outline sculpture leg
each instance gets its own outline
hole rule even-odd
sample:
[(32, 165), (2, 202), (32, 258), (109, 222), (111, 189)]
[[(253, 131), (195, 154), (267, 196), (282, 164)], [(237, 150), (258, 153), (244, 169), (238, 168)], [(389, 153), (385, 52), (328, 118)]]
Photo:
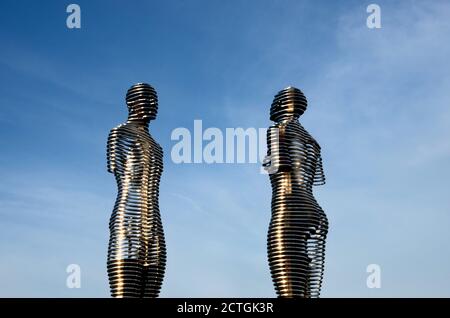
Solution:
[(141, 292), (142, 288), (142, 281), (143, 267), (141, 263), (136, 260), (132, 259), (124, 259), (122, 260), (113, 260), (108, 262), (108, 274), (111, 292), (111, 296), (117, 298), (140, 297)]
[(325, 257), (325, 248), (326, 238), (328, 231), (328, 221), (326, 216), (324, 212), (319, 208), (319, 217), (320, 221), (317, 229), (311, 236), (309, 247), (309, 252), (311, 256), (312, 260), (310, 268), (311, 286), (311, 297), (319, 297), (322, 285), (324, 269)]
[(160, 266), (150, 265), (144, 267), (144, 284), (142, 293), (142, 297), (149, 298), (154, 298), (158, 297), (161, 289), (162, 283), (164, 276), (164, 268)]
[(147, 260), (146, 264), (143, 268), (143, 288), (141, 297), (154, 298), (159, 296), (160, 291), (164, 277), (166, 262), (166, 249), (163, 230), (161, 222), (159, 221), (156, 226), (152, 227), (151, 235), (149, 235), (150, 239), (150, 243), (147, 250), (147, 254), (146, 258)]
[(269, 230), (268, 241), (268, 254), (270, 270), (278, 297), (309, 297), (309, 272), (308, 270), (311, 260), (307, 252), (307, 244), (305, 235), (301, 235), (301, 228), (298, 226), (293, 218), (286, 213), (279, 214), (275, 213), (272, 219)]

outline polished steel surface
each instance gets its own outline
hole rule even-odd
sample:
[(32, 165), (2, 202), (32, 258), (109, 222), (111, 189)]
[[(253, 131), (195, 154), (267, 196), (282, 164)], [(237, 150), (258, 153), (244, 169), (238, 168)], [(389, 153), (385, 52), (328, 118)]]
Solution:
[(268, 235), (268, 256), (270, 269), (276, 292), (279, 297), (319, 297), (321, 288), (324, 268), (325, 242), (328, 230), (328, 221), (324, 212), (314, 198), (312, 189), (313, 185), (321, 185), (325, 183), (325, 177), (323, 172), (320, 146), (312, 136), (303, 128), (298, 119), (306, 109), (307, 103), (305, 96), (298, 88), (289, 87), (277, 93), (270, 108), (270, 119), (276, 123), (268, 129), (267, 137), (268, 147), (268, 160), (264, 165), (269, 172), (272, 189), (272, 213)]
[(140, 83), (131, 87), (128, 91), (126, 97), (129, 113), (127, 122), (112, 129), (108, 137), (107, 152), (107, 161), (108, 171), (114, 174), (118, 188), (118, 194), (109, 223), (110, 235), (107, 264), (111, 293), (112, 297), (158, 297), (164, 276), (166, 261), (166, 248), (158, 201), (160, 177), (163, 170), (163, 152), (161, 147), (149, 134), (148, 125), (151, 120), (156, 118), (158, 103), (156, 91), (148, 84)]

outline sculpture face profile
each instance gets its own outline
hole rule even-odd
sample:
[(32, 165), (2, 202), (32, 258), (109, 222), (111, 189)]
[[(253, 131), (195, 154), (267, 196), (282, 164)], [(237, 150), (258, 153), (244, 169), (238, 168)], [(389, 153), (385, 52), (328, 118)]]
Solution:
[(269, 128), (267, 133), (268, 155), (265, 167), (269, 170), (272, 189), (272, 213), (268, 235), (268, 256), (270, 269), (276, 292), (279, 297), (319, 297), (324, 270), (325, 242), (328, 230), (328, 221), (324, 212), (314, 198), (312, 189), (313, 185), (321, 185), (325, 183), (325, 177), (323, 172), (320, 146), (312, 136), (303, 128), (298, 119), (306, 109), (307, 103), (305, 96), (298, 88), (289, 87), (276, 94), (270, 110), (270, 119), (276, 123)]
[(107, 161), (108, 171), (114, 174), (119, 189), (109, 225), (110, 235), (108, 251), (107, 267), (111, 293), (112, 297), (158, 297), (164, 276), (166, 261), (166, 248), (158, 201), (160, 179), (163, 168), (163, 152), (161, 147), (150, 135), (148, 129), (149, 122), (156, 118), (158, 106), (156, 91), (148, 84), (140, 83), (131, 87), (126, 94), (126, 101), (129, 111), (128, 121), (112, 129), (108, 137), (107, 152)]

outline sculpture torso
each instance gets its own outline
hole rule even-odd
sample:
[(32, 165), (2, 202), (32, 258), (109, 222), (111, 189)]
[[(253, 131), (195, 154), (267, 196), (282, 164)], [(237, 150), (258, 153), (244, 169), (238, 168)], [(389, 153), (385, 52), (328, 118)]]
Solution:
[[(322, 162), (319, 145), (314, 139), (302, 126), (296, 118), (274, 125), (268, 129), (268, 153), (271, 157), (271, 168), (276, 170), (270, 176), (273, 191), (272, 204), (272, 215), (268, 237), (269, 263), (278, 296), (319, 297), (323, 273), (324, 249), (325, 239), (328, 229), (328, 221), (325, 214), (313, 196), (312, 185), (324, 184), (325, 180), (322, 168)], [(278, 143), (272, 141), (278, 136)]]
[(136, 259), (148, 263), (148, 252), (152, 244), (158, 244), (158, 232), (162, 230), (157, 221), (159, 217), (158, 192), (160, 179), (163, 167), (163, 150), (152, 138), (145, 127), (134, 124), (127, 123), (111, 130), (111, 135), (118, 139), (109, 142), (115, 144), (109, 156), (109, 160), (118, 185), (118, 194), (115, 206), (110, 221), (111, 234), (115, 234), (119, 249), (112, 249), (108, 259)]
[[(277, 124), (269, 128), (269, 138), (271, 138), (271, 134), (276, 128), (278, 131), (279, 145), (279, 149), (278, 153), (274, 152), (272, 160), (272, 164), (278, 169), (279, 173), (284, 172), (288, 172), (294, 183), (303, 191), (312, 191), (312, 186), (324, 184), (325, 180), (322, 166), (321, 149), (317, 142), (303, 127), (298, 120), (294, 119), (289, 121)], [(269, 154), (273, 153), (269, 142), (268, 147)], [(275, 182), (277, 178), (273, 178)]]

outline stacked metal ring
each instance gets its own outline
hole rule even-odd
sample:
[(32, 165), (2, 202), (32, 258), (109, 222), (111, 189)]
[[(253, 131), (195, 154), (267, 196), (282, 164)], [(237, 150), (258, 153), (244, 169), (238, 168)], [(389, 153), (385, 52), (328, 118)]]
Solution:
[(270, 159), (270, 178), (273, 192), (272, 201), (272, 215), (268, 235), (268, 256), (271, 273), (277, 295), (281, 297), (319, 297), (323, 278), (325, 249), (325, 242), (328, 230), (328, 221), (325, 214), (314, 198), (311, 186), (325, 183), (319, 144), (314, 139), (298, 122), (298, 118), (306, 109), (307, 104), (306, 99), (302, 92), (297, 88), (289, 87), (278, 93), (275, 97), (270, 110), (270, 118), (276, 122), (268, 131), (268, 155)]
[(118, 187), (118, 194), (109, 225), (110, 235), (107, 266), (111, 292), (112, 297), (158, 297), (163, 280), (166, 262), (166, 249), (163, 229), (158, 202), (160, 178), (163, 170), (163, 151), (159, 144), (155, 142), (148, 132), (148, 122), (156, 117), (158, 104), (156, 92), (150, 85), (139, 83), (129, 89), (126, 98), (129, 109), (129, 117), (127, 122), (111, 130), (108, 140), (107, 152), (108, 162), (108, 171), (114, 173)]

